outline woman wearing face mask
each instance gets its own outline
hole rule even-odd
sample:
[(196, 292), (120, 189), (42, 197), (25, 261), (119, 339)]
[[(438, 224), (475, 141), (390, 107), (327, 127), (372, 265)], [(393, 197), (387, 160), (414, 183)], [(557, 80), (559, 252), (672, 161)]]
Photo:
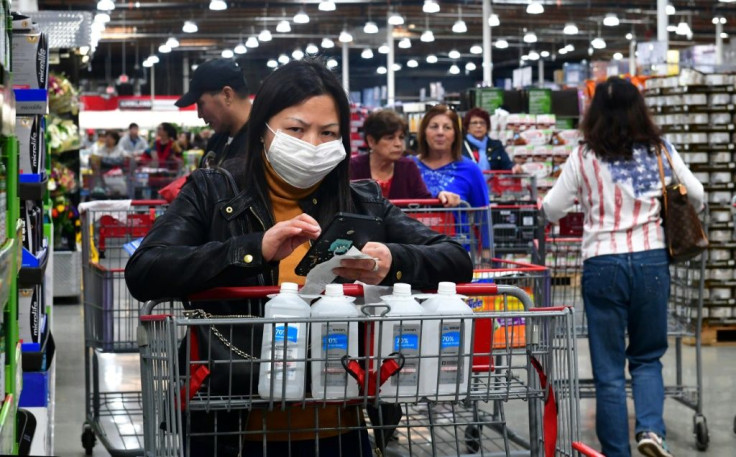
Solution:
[[(372, 181), (348, 182), (350, 114), (348, 100), (336, 76), (317, 62), (293, 61), (270, 74), (263, 82), (252, 108), (245, 155), (225, 162), (221, 168), (195, 170), (165, 214), (158, 219), (126, 266), (126, 279), (130, 292), (140, 300), (183, 295), (218, 286), (275, 285), (286, 281), (303, 283), (304, 278), (296, 275), (294, 268), (308, 250), (310, 240), (315, 240), (337, 212), (350, 212), (381, 217), (385, 232), (361, 250), (374, 259), (344, 260), (334, 272), (342, 282), (358, 280), (370, 284), (390, 285), (396, 282), (407, 282), (418, 288), (434, 288), (439, 281), (468, 282), (472, 277), (472, 265), (464, 248), (447, 237), (434, 232), (404, 214), (382, 197), (379, 186)], [(316, 426), (314, 409), (301, 407), (261, 414), (257, 411), (210, 412), (191, 415), (193, 432), (212, 433), (217, 426), (217, 455), (257, 455), (264, 450), (273, 455), (315, 455), (319, 444), (319, 455), (370, 455), (365, 432), (319, 432), (319, 440), (315, 442), (315, 432), (299, 432)], [(359, 409), (330, 406), (319, 410), (319, 429), (357, 427), (363, 422)], [(197, 306), (216, 314), (263, 314), (263, 300), (250, 300), (244, 303), (214, 303)], [(244, 337), (234, 333), (232, 344), (247, 353), (260, 354), (260, 335), (253, 333)], [(213, 455), (214, 445), (211, 435), (189, 440), (193, 455)], [(245, 431), (244, 436), (222, 434), (222, 430)], [(287, 428), (295, 432), (272, 432)]]

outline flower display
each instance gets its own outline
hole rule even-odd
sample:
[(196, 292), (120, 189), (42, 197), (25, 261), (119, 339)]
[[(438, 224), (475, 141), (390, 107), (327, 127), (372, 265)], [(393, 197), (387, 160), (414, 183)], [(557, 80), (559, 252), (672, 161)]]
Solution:
[(77, 235), (81, 226), (78, 209), (72, 204), (69, 195), (76, 190), (77, 186), (74, 172), (64, 165), (57, 162), (53, 165), (48, 183), (48, 188), (50, 192), (52, 201), (51, 212), (54, 230), (55, 249), (64, 249), (75, 250)]
[(52, 154), (56, 154), (80, 148), (80, 139), (78, 127), (72, 120), (67, 119), (63, 119), (53, 114), (49, 114), (47, 118), (47, 133), (48, 141)]
[(79, 109), (79, 102), (78, 91), (64, 75), (51, 73), (49, 77), (48, 91), (49, 105), (49, 111), (58, 114), (68, 113), (76, 115)]

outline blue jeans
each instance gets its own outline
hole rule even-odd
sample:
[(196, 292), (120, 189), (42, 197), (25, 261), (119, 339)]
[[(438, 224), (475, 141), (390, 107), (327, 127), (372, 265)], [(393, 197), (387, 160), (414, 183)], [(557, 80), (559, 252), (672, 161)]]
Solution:
[[(625, 364), (628, 359), (632, 385), (636, 419), (635, 432), (651, 431), (665, 437), (665, 427), (663, 419), (664, 391), (661, 358), (667, 349), (667, 304), (669, 297), (670, 279), (668, 258), (665, 249), (626, 254), (602, 255), (585, 260), (583, 267), (582, 292), (588, 324), (590, 354), (596, 391), (596, 429), (603, 453), (608, 457), (630, 456), (625, 383)], [(628, 348), (625, 339), (627, 331), (629, 338)]]

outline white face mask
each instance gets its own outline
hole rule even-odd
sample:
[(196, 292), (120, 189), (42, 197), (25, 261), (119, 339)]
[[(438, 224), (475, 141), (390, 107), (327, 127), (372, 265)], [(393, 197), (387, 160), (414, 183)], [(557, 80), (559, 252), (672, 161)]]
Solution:
[(338, 165), (347, 155), (341, 139), (334, 140), (315, 146), (307, 142), (289, 135), (279, 130), (275, 132), (266, 124), (267, 129), (274, 133), (274, 137), (267, 151), (266, 156), (273, 169), (285, 182), (299, 189), (306, 189), (318, 183)]

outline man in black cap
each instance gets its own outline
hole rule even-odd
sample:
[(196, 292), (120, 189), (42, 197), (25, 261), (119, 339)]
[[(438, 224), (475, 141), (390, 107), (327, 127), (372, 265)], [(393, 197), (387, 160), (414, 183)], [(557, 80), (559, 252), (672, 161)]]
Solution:
[(203, 119), (215, 132), (208, 142), (205, 155), (199, 166), (220, 166), (226, 159), (234, 157), (245, 152), (245, 140), (248, 120), (251, 107), (247, 85), (241, 69), (237, 63), (230, 59), (214, 59), (199, 65), (192, 75), (189, 91), (176, 101), (176, 106), (185, 107), (197, 103), (198, 117)]

